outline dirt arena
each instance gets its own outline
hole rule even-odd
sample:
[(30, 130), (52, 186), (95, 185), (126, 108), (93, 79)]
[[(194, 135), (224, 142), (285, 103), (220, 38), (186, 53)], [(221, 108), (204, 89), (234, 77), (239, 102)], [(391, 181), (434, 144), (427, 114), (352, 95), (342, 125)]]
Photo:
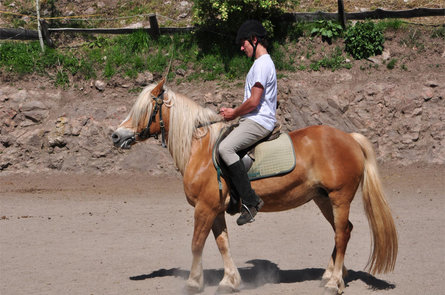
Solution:
[[(5, 174), (0, 176), (0, 295), (37, 294), (183, 294), (191, 263), (190, 247), (193, 224), (193, 208), (185, 201), (180, 178), (160, 178), (144, 175), (79, 175), (78, 174)], [(395, 271), (389, 274), (371, 275), (363, 271), (369, 254), (370, 234), (362, 206), (361, 195), (357, 194), (351, 210), (350, 218), (354, 227), (345, 262), (349, 270), (345, 294), (443, 294), (445, 287), (443, 276), (445, 269), (445, 198), (445, 166), (426, 167), (382, 168), (381, 173), (388, 199), (392, 209), (399, 235), (399, 253)], [(321, 294), (320, 280), (333, 246), (333, 232), (314, 204), (311, 202), (301, 207), (287, 212), (259, 214), (256, 222), (242, 227), (236, 226), (235, 217), (227, 217), (232, 253), (244, 282), (239, 294)], [(204, 250), (205, 294), (214, 294), (223, 275), (222, 261), (211, 234)]]

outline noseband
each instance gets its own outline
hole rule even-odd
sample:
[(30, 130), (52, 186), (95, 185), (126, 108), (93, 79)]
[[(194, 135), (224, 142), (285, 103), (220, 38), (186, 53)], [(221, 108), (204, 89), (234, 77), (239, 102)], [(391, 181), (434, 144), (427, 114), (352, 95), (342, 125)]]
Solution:
[(145, 129), (141, 131), (138, 135), (142, 140), (149, 139), (147, 138), (154, 137), (156, 140), (158, 137), (158, 133), (150, 134), (150, 127), (153, 122), (156, 122), (156, 116), (159, 111), (160, 129), (161, 129), (162, 143), (162, 147), (166, 148), (165, 137), (165, 124), (163, 120), (162, 111), (162, 106), (164, 103), (164, 90), (162, 90), (162, 91), (157, 97), (153, 96), (152, 97), (152, 98), (155, 103), (154, 109), (151, 115), (147, 125)]

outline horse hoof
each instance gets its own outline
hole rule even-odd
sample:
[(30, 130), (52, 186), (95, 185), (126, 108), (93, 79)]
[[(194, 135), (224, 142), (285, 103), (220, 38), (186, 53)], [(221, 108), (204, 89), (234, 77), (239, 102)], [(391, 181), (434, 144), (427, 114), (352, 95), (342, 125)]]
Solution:
[(330, 278), (322, 278), (320, 282), (319, 286), (324, 288), (328, 282)]
[(326, 287), (325, 287), (323, 292), (322, 295), (333, 295), (342, 294), (342, 293), (338, 288)]
[(188, 281), (185, 287), (185, 294), (189, 294), (190, 295), (200, 293), (203, 291), (203, 288), (198, 285), (198, 283), (194, 282), (192, 282)]
[(234, 286), (224, 285), (219, 285), (217, 289), (216, 294), (229, 294), (238, 292), (239, 290), (233, 287)]

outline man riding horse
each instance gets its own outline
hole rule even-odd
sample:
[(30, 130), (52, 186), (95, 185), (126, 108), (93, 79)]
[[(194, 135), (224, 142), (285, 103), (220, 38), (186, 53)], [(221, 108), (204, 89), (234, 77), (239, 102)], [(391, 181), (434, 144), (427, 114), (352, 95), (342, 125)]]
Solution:
[(264, 204), (252, 188), (244, 165), (237, 153), (253, 145), (271, 133), (276, 123), (277, 91), (277, 82), (275, 66), (267, 50), (266, 30), (259, 21), (249, 20), (242, 24), (238, 31), (236, 40), (244, 53), (254, 61), (246, 77), (243, 103), (235, 108), (221, 108), (220, 114), (228, 121), (241, 117), (238, 126), (220, 143), (219, 152), (221, 158), (227, 166), (228, 179), (232, 189), (242, 201), (241, 215), (237, 220), (238, 226), (254, 221), (254, 217)]

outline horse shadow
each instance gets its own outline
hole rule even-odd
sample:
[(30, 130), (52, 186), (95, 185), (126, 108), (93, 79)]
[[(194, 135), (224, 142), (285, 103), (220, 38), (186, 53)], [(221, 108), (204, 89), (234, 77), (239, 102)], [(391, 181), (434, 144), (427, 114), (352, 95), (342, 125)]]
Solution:
[[(266, 260), (255, 259), (246, 262), (252, 265), (251, 267), (238, 268), (243, 282), (243, 289), (255, 289), (266, 284), (271, 284), (294, 283), (317, 280), (321, 280), (325, 269), (318, 268), (309, 268), (298, 270), (282, 270), (274, 263)], [(375, 277), (368, 273), (361, 271), (348, 270), (348, 274), (345, 280), (346, 287), (350, 282), (359, 280), (366, 284), (370, 289), (381, 290), (394, 289), (395, 285)], [(184, 279), (188, 279), (190, 272), (179, 268), (174, 268), (170, 269), (160, 269), (148, 274), (144, 274), (130, 277), (129, 279), (136, 281), (170, 276)], [(204, 278), (206, 286), (217, 286), (225, 273), (223, 269), (211, 269), (209, 270), (204, 270)]]

